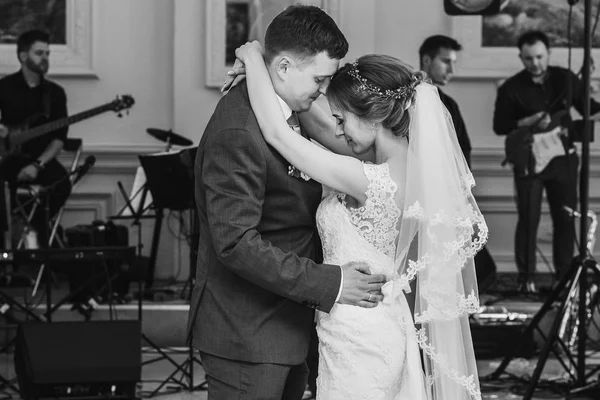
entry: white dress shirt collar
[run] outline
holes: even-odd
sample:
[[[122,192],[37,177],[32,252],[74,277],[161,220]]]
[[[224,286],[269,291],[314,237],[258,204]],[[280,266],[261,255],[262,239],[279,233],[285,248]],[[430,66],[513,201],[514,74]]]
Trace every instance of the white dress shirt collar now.
[[[279,100],[282,111],[283,111],[284,117],[286,120],[287,121],[290,117],[292,114],[292,110],[286,102],[278,95],[277,96],[278,100]]]

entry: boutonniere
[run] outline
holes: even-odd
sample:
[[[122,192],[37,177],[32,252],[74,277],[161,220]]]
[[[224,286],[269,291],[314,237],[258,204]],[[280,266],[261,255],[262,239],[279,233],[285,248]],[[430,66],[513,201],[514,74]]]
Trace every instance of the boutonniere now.
[[[288,169],[288,175],[296,178],[300,178],[308,182],[311,178],[306,174],[298,169],[294,166],[289,164]]]

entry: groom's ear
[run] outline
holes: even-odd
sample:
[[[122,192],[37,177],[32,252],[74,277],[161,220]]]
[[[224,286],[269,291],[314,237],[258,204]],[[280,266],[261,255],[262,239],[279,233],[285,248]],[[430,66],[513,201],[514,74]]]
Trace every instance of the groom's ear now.
[[[280,78],[282,80],[286,81],[290,71],[290,69],[291,65],[292,67],[292,60],[286,55],[282,55],[275,59],[274,61],[277,74]]]

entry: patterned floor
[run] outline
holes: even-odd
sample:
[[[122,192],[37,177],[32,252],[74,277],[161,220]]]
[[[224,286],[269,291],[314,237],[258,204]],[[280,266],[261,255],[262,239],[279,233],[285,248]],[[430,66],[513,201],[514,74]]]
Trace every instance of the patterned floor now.
[[[139,386],[138,397],[147,399],[162,382],[175,371],[175,367],[166,359],[143,366],[142,371],[143,381]],[[523,399],[523,385],[514,381],[504,380],[492,384],[482,383],[483,400],[519,399]],[[559,364],[554,360],[550,360],[542,377],[545,382],[540,385],[533,398],[537,400],[548,400],[565,399],[566,397],[552,391],[553,387],[549,382],[562,379],[564,374]],[[174,380],[166,382],[154,397],[165,400],[207,400],[207,390],[189,391]],[[531,374],[536,364],[536,360],[515,359],[507,371],[518,376]],[[5,377],[14,377],[14,372],[11,357],[4,355],[0,357],[0,373]],[[478,361],[479,370],[482,377],[495,369],[499,363],[499,359]],[[194,385],[201,385],[204,381],[204,372],[199,364],[194,363]],[[0,399],[20,399],[17,393],[6,390],[0,393]],[[174,361],[179,364],[185,361],[185,355],[179,354],[170,354]],[[144,353],[144,361],[156,358],[155,354]],[[578,397],[586,400],[597,399],[600,397]],[[310,393],[306,392],[305,400],[311,398]],[[594,364],[600,363],[599,359],[593,359]],[[180,379],[182,374],[176,374],[175,378]],[[7,397],[2,397],[3,393]]]
[[[168,298],[152,304],[144,305],[144,332],[165,346],[179,346],[183,339],[185,323],[187,319],[187,306],[180,301],[173,305]],[[166,359],[142,366],[142,381],[138,387],[138,397],[147,398],[157,387],[162,386],[154,397],[166,400],[186,399],[203,400],[208,399],[206,390],[189,391],[175,380],[163,383],[175,370],[175,366]],[[522,399],[525,392],[526,382],[533,372],[538,362],[536,356],[529,359],[517,358],[512,362],[507,370],[508,374],[501,380],[493,382],[482,381],[482,398],[486,400]],[[536,390],[533,399],[542,400],[566,399],[564,382],[569,378],[564,369],[556,359],[549,359],[543,372],[541,381]],[[517,297],[488,295],[482,297],[482,304],[489,304],[502,309],[531,316],[539,309],[542,299]],[[478,366],[480,377],[485,377],[495,370],[501,361],[499,357],[488,359],[478,359]],[[0,375],[9,379],[14,377],[13,358],[12,354],[2,354],[0,358]],[[119,310],[119,318],[136,317],[137,313],[135,306],[121,306]],[[194,362],[194,385],[200,385],[204,380],[204,373],[200,364]],[[590,352],[587,363],[591,368],[600,366],[600,355]],[[0,390],[0,400],[19,398],[18,393]],[[169,353],[175,363],[180,364],[186,360],[186,354]],[[74,318],[74,313],[67,309],[56,314],[59,319],[67,319]],[[567,397],[571,400],[581,400],[600,399],[600,392],[586,397]],[[156,351],[144,351],[143,360],[156,359]],[[99,309],[94,315],[94,319],[106,319],[105,310]],[[555,317],[550,313],[542,325],[548,325]],[[496,340],[509,345],[514,345],[515,339]],[[506,286],[511,286],[512,282],[499,281]],[[543,340],[536,336],[535,342],[543,344]],[[180,378],[182,373],[176,373],[173,377]],[[310,398],[310,393],[306,393],[306,399]],[[595,382],[595,376],[590,382]]]

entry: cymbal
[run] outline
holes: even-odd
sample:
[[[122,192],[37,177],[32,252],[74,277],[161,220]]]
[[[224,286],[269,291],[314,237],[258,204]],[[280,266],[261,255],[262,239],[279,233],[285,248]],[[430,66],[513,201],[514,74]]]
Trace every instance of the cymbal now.
[[[189,146],[194,143],[189,139],[177,134],[171,130],[164,130],[156,128],[147,128],[147,133],[159,140],[174,145],[185,146]]]

